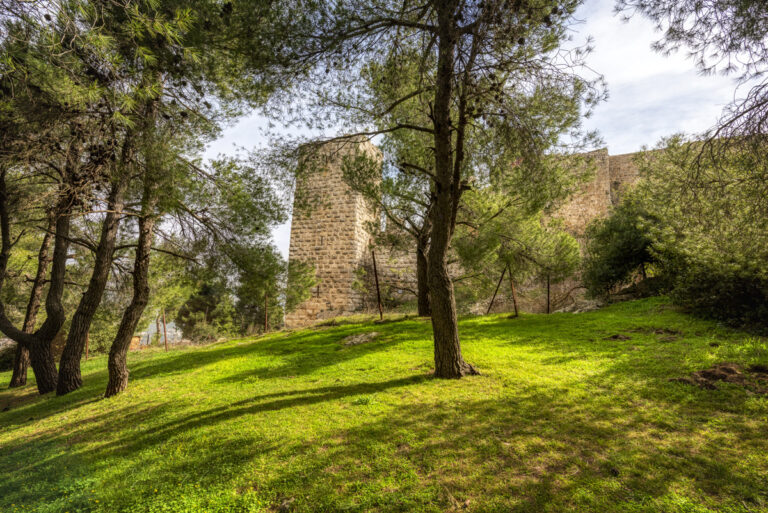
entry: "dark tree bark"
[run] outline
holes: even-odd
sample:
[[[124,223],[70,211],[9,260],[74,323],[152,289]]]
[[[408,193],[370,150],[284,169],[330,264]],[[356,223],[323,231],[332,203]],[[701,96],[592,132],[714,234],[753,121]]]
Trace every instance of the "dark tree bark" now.
[[[55,390],[58,376],[51,347],[51,343],[61,328],[65,320],[65,314],[61,301],[66,273],[66,263],[69,244],[70,217],[69,212],[70,208],[68,198],[64,198],[57,209],[56,230],[54,238],[54,249],[50,282],[46,303],[46,309],[47,317],[41,328],[34,333],[30,334],[16,328],[7,318],[1,304],[0,307],[0,330],[10,338],[28,349],[30,357],[30,364],[34,372],[39,393],[46,394]],[[4,276],[8,257],[4,254],[0,259],[0,276]],[[3,229],[3,238],[8,230]]]
[[[45,304],[47,317],[40,329],[36,331],[32,340],[29,345],[31,365],[35,375],[39,393],[43,394],[55,391],[58,377],[51,344],[67,318],[61,301],[63,295],[66,272],[66,263],[69,249],[70,215],[72,208],[72,202],[70,197],[66,196],[61,199],[61,204],[57,211],[56,229],[54,241],[54,249],[50,279],[50,284]]]
[[[431,316],[431,308],[429,290],[429,272],[428,261],[429,243],[432,229],[431,218],[432,205],[430,204],[425,213],[424,220],[416,238],[417,248],[417,259],[416,263],[417,279],[417,295],[418,315],[425,317]]]
[[[66,274],[66,263],[69,245],[70,217],[73,201],[68,192],[69,188],[65,186],[61,192],[55,210],[55,231],[50,284],[45,304],[47,316],[42,326],[32,334],[17,328],[7,317],[3,303],[0,301],[0,331],[29,351],[30,364],[34,372],[39,393],[44,394],[56,390],[57,372],[51,349],[51,343],[61,328],[65,320],[65,313],[61,302]],[[5,277],[12,244],[10,234],[10,215],[8,211],[8,203],[4,169],[0,173],[0,233],[2,240],[0,247],[0,287]],[[72,150],[68,156],[66,177],[72,176],[77,161]]]
[[[416,263],[417,279],[417,297],[418,315],[422,317],[427,317],[431,316],[431,311],[429,291],[429,278],[428,269],[427,250],[420,246],[417,249],[417,259]]]
[[[428,260],[430,297],[431,301],[434,344],[435,376],[439,378],[455,378],[478,373],[474,368],[463,360],[460,346],[453,284],[449,274],[447,258],[461,192],[460,175],[463,147],[462,118],[465,114],[459,105],[455,152],[452,143],[451,101],[453,90],[454,50],[457,35],[453,26],[453,13],[456,8],[456,0],[437,3],[438,25],[438,59],[433,113],[435,165],[435,189],[434,208],[432,212],[432,230]]]
[[[9,388],[16,388],[25,386],[27,382],[27,371],[30,364],[29,350],[24,346],[17,344],[13,366],[12,376],[9,384]]]
[[[100,238],[95,254],[94,266],[89,284],[79,303],[72,320],[67,339],[60,361],[57,391],[57,395],[64,395],[77,389],[82,386],[82,379],[80,369],[80,362],[93,318],[100,303],[108,280],[113,258],[120,218],[123,206],[123,197],[126,186],[125,180],[118,178],[113,184],[107,204],[107,211],[102,226]]]
[[[52,212],[49,216],[48,228],[44,236],[38,255],[38,268],[33,282],[29,300],[27,305],[23,329],[24,333],[33,333],[35,328],[47,272],[51,259],[49,255],[49,251],[54,234],[55,226],[55,218]],[[17,348],[12,377],[9,386],[11,388],[25,386],[27,379],[27,370],[30,363],[29,349],[21,344],[17,344]]]
[[[128,384],[129,372],[127,366],[127,353],[134,333],[148,301],[150,292],[148,280],[151,248],[154,234],[155,220],[153,211],[157,202],[155,192],[151,186],[145,185],[144,194],[145,198],[142,215],[139,221],[139,238],[136,251],[133,274],[133,298],[124,312],[119,328],[110,348],[108,363],[108,371],[109,379],[104,397],[111,397],[125,390]]]
[[[514,278],[512,274],[511,269],[507,267],[509,278],[510,285],[512,296],[514,309],[514,313],[515,317],[519,317],[518,302],[516,288],[514,282]]]
[[[547,274],[546,279],[546,291],[547,289],[546,298],[547,303],[546,306],[546,313],[549,314],[551,313],[551,287],[550,276],[551,275]]]

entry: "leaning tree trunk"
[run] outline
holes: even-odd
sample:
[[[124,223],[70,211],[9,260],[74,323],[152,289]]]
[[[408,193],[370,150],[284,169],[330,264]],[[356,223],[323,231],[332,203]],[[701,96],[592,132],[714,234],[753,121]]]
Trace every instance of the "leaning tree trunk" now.
[[[25,333],[33,333],[36,323],[39,310],[48,267],[50,263],[49,251],[56,225],[54,216],[52,211],[49,216],[49,223],[38,254],[38,268],[34,279],[27,306],[23,329]],[[27,379],[27,370],[30,363],[29,349],[24,344],[17,344],[17,348],[12,377],[9,386],[11,388],[25,386]]]
[[[33,335],[33,340],[29,345],[31,366],[34,372],[39,393],[44,394],[56,390],[58,376],[51,345],[66,320],[66,315],[62,303],[62,299],[66,274],[66,266],[69,248],[70,216],[73,203],[72,198],[62,197],[56,212],[56,226],[49,287],[45,304],[46,318],[42,326]]]
[[[144,310],[148,302],[150,291],[148,281],[151,246],[154,232],[155,220],[153,213],[156,200],[150,187],[145,187],[145,196],[152,195],[145,204],[145,208],[142,216],[139,220],[139,238],[136,251],[133,274],[133,296],[131,302],[125,310],[118,330],[110,349],[108,361],[108,373],[109,379],[104,397],[111,397],[125,390],[128,384],[129,372],[127,366],[127,354],[131,341]]]
[[[455,210],[460,194],[460,176],[455,176],[461,156],[452,154],[452,139],[451,106],[454,39],[455,35],[451,27],[455,2],[446,2],[438,8],[439,39],[438,48],[438,62],[434,108],[435,172],[436,176],[434,208],[432,212],[432,229],[428,261],[429,285],[434,343],[435,376],[441,378],[457,378],[478,372],[463,360],[459,338],[453,285],[448,270],[447,257],[455,219]],[[456,150],[461,151],[464,142],[457,139]]]
[[[94,266],[88,287],[83,295],[73,316],[66,343],[60,360],[57,390],[57,395],[64,395],[83,386],[80,368],[80,362],[93,318],[100,303],[108,280],[112,263],[120,217],[123,206],[123,195],[125,188],[125,181],[119,178],[112,187],[108,201],[107,210],[102,226],[99,244],[96,249]]]
[[[66,273],[66,263],[69,246],[70,216],[69,200],[62,198],[62,203],[57,210],[56,227],[54,239],[54,250],[51,269],[50,284],[45,304],[47,317],[41,328],[31,335],[26,335],[30,338],[25,342],[30,354],[30,364],[34,372],[38,391],[42,395],[56,390],[58,376],[51,344],[65,322],[65,314],[61,301]]]
[[[0,331],[29,350],[30,364],[34,370],[39,393],[43,394],[56,390],[57,372],[51,349],[51,343],[65,321],[65,314],[61,301],[66,273],[66,264],[69,245],[70,213],[73,203],[69,195],[62,193],[55,209],[55,239],[50,282],[45,304],[46,310],[46,318],[42,326],[33,333],[28,333],[14,326],[5,313],[4,305],[0,300]],[[5,179],[5,170],[0,170],[0,286],[2,286],[6,273],[12,245],[10,235],[10,217]],[[71,170],[76,166],[75,152],[69,151],[66,176],[72,176]]]

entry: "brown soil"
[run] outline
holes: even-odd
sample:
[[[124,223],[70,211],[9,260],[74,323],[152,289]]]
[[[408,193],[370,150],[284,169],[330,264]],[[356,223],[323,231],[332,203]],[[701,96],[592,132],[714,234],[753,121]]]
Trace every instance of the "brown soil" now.
[[[665,328],[659,328],[654,330],[653,329],[653,333],[657,335],[663,335],[667,337],[673,336],[677,337],[683,334],[679,331],[673,329]]]
[[[631,340],[631,337],[626,335],[620,334],[616,334],[605,338],[605,340],[617,340],[622,341]]]
[[[754,365],[746,369],[737,364],[731,363],[719,363],[707,369],[694,372],[688,377],[674,378],[670,379],[670,381],[686,383],[697,386],[704,389],[717,389],[718,382],[723,382],[736,384],[744,387],[754,393],[761,394],[768,394],[768,366],[762,365]]]
[[[669,328],[640,327],[630,330],[631,331],[637,333],[645,333],[659,336],[658,341],[661,342],[671,342],[679,340],[683,335],[683,333],[677,330]]]

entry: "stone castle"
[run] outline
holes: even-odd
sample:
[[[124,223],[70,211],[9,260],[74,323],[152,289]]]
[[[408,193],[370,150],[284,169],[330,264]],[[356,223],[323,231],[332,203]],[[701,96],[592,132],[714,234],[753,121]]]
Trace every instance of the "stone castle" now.
[[[286,327],[300,327],[325,319],[358,313],[371,307],[369,295],[360,285],[360,269],[370,267],[372,238],[367,229],[376,222],[376,213],[359,193],[353,192],[344,181],[342,167],[343,158],[364,152],[370,158],[381,159],[379,150],[369,142],[346,142],[326,144],[312,156],[317,165],[297,183],[297,196],[314,198],[311,208],[295,204],[290,237],[289,258],[314,265],[318,284],[312,291],[311,297],[285,317]],[[577,238],[582,238],[589,222],[598,217],[606,215],[611,207],[617,203],[622,190],[637,181],[638,171],[633,162],[634,154],[610,156],[606,148],[588,154],[594,168],[594,175],[591,181],[585,183],[554,216],[563,220],[566,229]],[[375,248],[379,275],[383,286],[388,282],[407,280],[415,281],[415,255],[394,254],[386,248]],[[522,309],[530,311],[541,311],[540,294],[523,292]],[[562,284],[553,291],[555,295],[572,286],[574,282]]]

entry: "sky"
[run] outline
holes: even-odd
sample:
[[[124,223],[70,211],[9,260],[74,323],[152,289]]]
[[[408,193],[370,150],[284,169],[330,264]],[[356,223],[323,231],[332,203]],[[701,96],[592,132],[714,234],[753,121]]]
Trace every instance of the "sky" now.
[[[704,131],[715,123],[723,109],[734,97],[735,85],[732,78],[720,76],[702,76],[696,70],[693,62],[682,52],[668,56],[657,54],[650,47],[659,35],[650,22],[637,16],[626,22],[614,14],[612,0],[587,0],[575,16],[583,22],[574,27],[573,43],[583,42],[587,36],[592,36],[594,49],[587,61],[591,69],[604,76],[608,87],[609,99],[597,107],[591,118],[585,121],[585,127],[599,132],[610,154],[614,155],[638,151],[645,146],[653,146],[663,137],[679,132],[696,133]],[[265,144],[266,138],[262,131],[266,124],[257,113],[244,118],[223,132],[222,137],[210,144],[206,153],[207,157],[235,153],[237,148],[248,149]],[[290,233],[290,222],[274,228],[273,232],[275,243],[283,256],[287,259]]]

